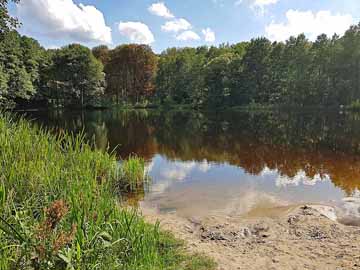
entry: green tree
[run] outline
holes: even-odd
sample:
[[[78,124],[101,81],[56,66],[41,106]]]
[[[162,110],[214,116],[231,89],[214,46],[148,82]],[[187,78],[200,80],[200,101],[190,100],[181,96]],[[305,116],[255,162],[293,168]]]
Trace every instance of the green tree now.
[[[248,103],[252,102],[263,103],[268,100],[270,95],[269,90],[270,68],[270,56],[272,48],[271,43],[268,39],[264,38],[260,38],[251,40],[242,59],[242,64],[241,81],[239,81],[234,85],[235,89],[235,95],[238,101],[242,103]]]
[[[270,56],[270,75],[268,87],[269,87],[269,94],[268,99],[269,97],[268,104],[279,104],[284,103],[288,94],[287,87],[286,82],[287,84],[287,71],[288,63],[285,61],[284,56],[285,47],[284,43],[280,42],[276,42],[272,44],[272,50]]]
[[[304,34],[302,34],[297,37],[291,37],[286,43],[284,54],[284,60],[287,64],[287,87],[288,98],[285,102],[288,104],[304,105],[308,102],[311,102],[313,97],[313,93],[311,92],[310,77],[312,58],[312,56],[310,52],[312,44],[307,40]]]
[[[17,3],[20,1],[18,0],[0,0],[0,34],[2,34],[5,32],[12,30],[12,29],[17,27],[19,24],[18,20],[9,15],[8,6],[10,1],[11,2]]]
[[[331,93],[331,83],[329,75],[329,70],[331,66],[331,40],[324,34],[320,35],[314,43],[311,49],[311,53],[313,56],[313,61],[311,69],[310,77],[311,85],[311,89],[314,98],[312,102],[316,104],[323,105],[327,105],[329,102],[329,97]]]
[[[3,105],[7,102],[6,101],[5,97],[7,96],[8,86],[8,82],[9,78],[8,75],[5,70],[2,64],[0,66],[0,106],[5,106]]]
[[[222,55],[215,58],[208,63],[205,68],[205,80],[207,88],[208,96],[208,104],[212,107],[216,107],[225,106],[229,104],[230,91],[231,81],[231,74],[230,70],[231,68],[231,64],[235,56],[231,53],[227,53]]]
[[[4,33],[1,37],[0,48],[0,64],[2,67],[2,73],[4,73],[2,96],[3,104],[6,100],[9,105],[16,100],[30,100],[36,93],[39,80],[39,68],[44,50],[35,40],[25,37],[20,36],[17,32],[13,31]]]
[[[343,101],[348,104],[355,100],[360,99],[360,24],[351,26],[351,27],[340,40],[343,49],[338,60],[338,64],[341,70],[340,72],[342,80],[341,84],[342,90],[342,95],[345,95],[347,98]]]
[[[104,79],[103,66],[93,55],[90,49],[78,44],[72,44],[56,51],[52,59],[53,63],[49,71],[49,82],[52,98],[56,100],[58,104],[65,105],[73,105],[83,107],[89,105],[103,94],[105,80]]]

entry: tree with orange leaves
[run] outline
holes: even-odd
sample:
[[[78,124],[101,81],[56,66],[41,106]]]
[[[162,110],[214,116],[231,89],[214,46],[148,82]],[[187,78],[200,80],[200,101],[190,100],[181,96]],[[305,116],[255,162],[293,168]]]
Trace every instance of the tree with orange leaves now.
[[[157,58],[150,47],[146,45],[141,45],[131,44],[129,45],[124,45],[116,47],[115,49],[110,51],[108,61],[105,67],[107,82],[107,94],[116,98],[117,104],[121,101],[137,103],[141,101],[142,98],[151,96],[154,92],[154,78],[157,66]]]

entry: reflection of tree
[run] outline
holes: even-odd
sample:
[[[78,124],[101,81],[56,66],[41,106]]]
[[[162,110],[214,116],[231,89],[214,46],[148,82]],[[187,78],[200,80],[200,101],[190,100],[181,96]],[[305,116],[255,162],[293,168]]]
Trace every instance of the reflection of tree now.
[[[196,112],[123,111],[88,112],[84,114],[64,113],[57,115],[46,116],[43,121],[47,125],[51,125],[61,128],[73,130],[77,132],[84,129],[89,139],[95,136],[96,145],[101,149],[113,149],[117,146],[116,151],[119,157],[125,158],[134,153],[150,161],[157,152],[170,158],[185,161],[195,160],[200,161],[206,160],[220,163],[224,162],[244,168],[249,173],[256,175],[260,174],[266,167],[272,170],[277,170],[282,176],[293,177],[300,171],[304,171],[307,177],[312,178],[317,174],[321,176],[328,174],[334,183],[349,193],[360,187],[360,118],[355,115],[323,113],[245,113],[207,114]]]
[[[336,185],[343,188],[346,192],[350,193],[355,189],[360,187],[360,122],[349,115],[325,114],[278,114],[274,113],[253,114],[245,113],[237,114],[233,113],[226,115],[210,115],[206,118],[194,119],[194,115],[189,114],[175,115],[167,115],[165,119],[157,120],[168,125],[159,126],[155,133],[159,146],[159,152],[172,159],[193,160],[201,161],[205,158],[210,161],[217,162],[226,162],[243,168],[249,173],[257,175],[261,173],[265,167],[277,171],[284,176],[293,177],[300,171],[304,171],[309,178],[313,178],[317,173],[321,176],[328,174]],[[224,130],[224,119],[226,118],[227,126]]]

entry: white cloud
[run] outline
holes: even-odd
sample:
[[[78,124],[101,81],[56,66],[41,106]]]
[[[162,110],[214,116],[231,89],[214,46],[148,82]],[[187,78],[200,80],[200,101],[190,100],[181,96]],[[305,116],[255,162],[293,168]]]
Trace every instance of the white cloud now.
[[[326,174],[322,176],[320,174],[316,174],[313,178],[308,177],[304,171],[300,170],[294,177],[291,177],[279,175],[276,179],[276,186],[280,187],[293,186],[298,186],[301,184],[307,186],[313,186],[320,182],[330,181],[330,176]]]
[[[201,162],[193,161],[184,162],[180,161],[174,161],[164,160],[161,156],[157,156],[148,166],[147,172],[152,176],[155,176],[151,187],[151,191],[157,193],[161,193],[177,182],[182,182],[191,179],[194,173],[204,175],[210,170],[211,170],[212,166],[206,159]]]
[[[204,159],[199,165],[198,168],[201,172],[205,173],[209,171],[212,167],[212,166],[208,161]]]
[[[18,16],[25,26],[30,24],[31,28],[25,30],[30,32],[48,36],[54,38],[62,39],[67,38],[73,41],[84,42],[97,42],[112,43],[111,28],[106,25],[103,13],[95,7],[90,5],[76,4],[71,0],[22,0],[17,6]]]
[[[264,8],[266,6],[275,4],[280,0],[255,0],[253,4],[253,6],[258,6],[256,7]]]
[[[168,32],[174,32],[176,33],[183,30],[187,30],[192,28],[192,26],[186,19],[180,18],[181,19],[177,19],[170,21],[167,22],[161,27],[163,31]]]
[[[119,29],[120,33],[128,38],[133,42],[135,43],[146,44],[150,44],[154,42],[155,41],[154,36],[147,25],[143,23],[139,22],[120,22],[119,25]]]
[[[281,174],[278,169],[271,169],[266,166],[262,171],[259,176],[266,177],[274,177],[276,180],[276,186],[279,187],[294,186],[298,186],[301,184],[307,186],[313,186],[317,184],[319,182],[331,181],[330,176],[327,174],[322,174],[324,175],[317,174],[312,178],[308,177],[305,172],[306,171],[300,170],[298,171],[294,177],[291,177],[284,175]]]
[[[171,180],[184,181],[192,172],[197,171],[201,173],[206,173],[210,170],[212,166],[211,165],[207,160],[203,160],[202,162],[197,162],[193,161],[189,162],[178,162],[180,161],[173,162],[161,170],[161,178],[163,178],[167,180]]]
[[[217,5],[221,7],[224,7],[225,6],[224,1],[225,0],[212,0],[213,4]]]
[[[57,45],[50,45],[48,46],[43,46],[47,49],[52,50],[60,49],[61,47]]]
[[[235,2],[234,5],[237,6],[241,5],[243,2],[243,0],[239,0]]]
[[[193,31],[189,31],[191,30],[183,32],[177,36],[176,37],[177,40],[182,41],[201,40],[199,39],[201,39],[199,35]]]
[[[291,36],[296,36],[304,32],[308,38],[312,40],[316,39],[318,35],[325,33],[329,36],[331,36],[335,33],[342,35],[348,29],[350,25],[354,23],[354,20],[351,15],[347,15],[333,14],[329,11],[321,11],[314,13],[311,11],[306,11],[290,10],[286,12],[287,23],[275,23],[274,21],[267,26],[265,30],[267,37],[272,40],[283,41],[287,39]]]
[[[190,173],[190,172],[196,168],[196,163],[194,162],[174,162],[170,167],[166,168],[161,172],[161,176],[166,179],[169,180],[173,180],[182,181],[186,179]]]
[[[202,30],[202,33],[204,36],[205,41],[211,43],[211,42],[215,42],[216,39],[215,32],[209,28],[207,28]]]
[[[166,6],[163,2],[157,2],[159,3],[154,3],[148,8],[149,12],[153,14],[154,15],[170,19],[170,18],[174,18],[174,16],[171,12]]]
[[[235,6],[241,5],[241,4],[245,2],[245,1],[249,3],[250,8],[259,15],[264,15],[267,6],[278,4],[279,0],[247,0],[249,1],[243,0],[239,0],[235,2]]]

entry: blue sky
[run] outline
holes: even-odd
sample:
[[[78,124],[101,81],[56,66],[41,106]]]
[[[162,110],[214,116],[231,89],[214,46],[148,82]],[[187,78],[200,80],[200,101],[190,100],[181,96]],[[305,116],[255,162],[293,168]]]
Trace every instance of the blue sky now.
[[[11,6],[11,12],[19,17],[24,25],[20,31],[39,40],[46,47],[59,47],[71,42],[77,42],[91,47],[100,44],[107,44],[112,47],[125,43],[146,43],[152,46],[155,51],[159,52],[168,47],[208,45],[216,45],[227,42],[234,43],[251,39],[252,37],[265,36],[273,40],[284,40],[290,35],[296,35],[303,32],[311,39],[315,39],[317,35],[324,32],[331,36],[335,31],[341,35],[351,24],[360,22],[360,0],[205,0],[165,0],[161,1],[145,0],[22,0],[20,6]]]

